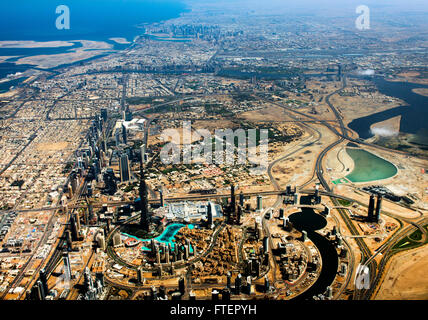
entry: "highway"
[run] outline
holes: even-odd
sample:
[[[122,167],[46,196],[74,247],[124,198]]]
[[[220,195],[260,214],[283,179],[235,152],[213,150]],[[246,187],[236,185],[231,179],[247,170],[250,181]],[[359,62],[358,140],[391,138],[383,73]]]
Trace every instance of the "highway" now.
[[[330,102],[330,98],[341,91],[346,87],[346,78],[344,78],[342,87],[326,96],[326,102],[337,120],[321,120],[278,103],[258,97],[257,98],[279,106],[290,112],[309,118],[311,120],[304,120],[291,116],[293,121],[311,131],[313,134],[283,155],[269,164],[267,172],[274,189],[270,191],[244,193],[244,196],[249,197],[260,195],[264,196],[277,195],[277,200],[273,206],[262,212],[263,216],[267,210],[276,209],[281,203],[282,197],[286,192],[282,190],[271,172],[274,166],[307,147],[320,141],[322,135],[320,131],[308,125],[310,123],[319,123],[327,127],[337,136],[337,140],[325,147],[317,157],[311,179],[301,186],[298,192],[304,194],[313,194],[314,190],[303,190],[316,176],[324,190],[320,190],[320,195],[329,196],[331,200],[360,249],[362,255],[361,262],[369,266],[373,288],[368,291],[354,291],[354,299],[360,299],[369,298],[380,279],[382,271],[387,261],[384,256],[379,267],[380,272],[376,273],[377,264],[374,259],[377,254],[388,253],[395,243],[414,229],[408,228],[401,232],[394,234],[388,242],[381,246],[373,256],[372,254],[345,210],[339,204],[337,199],[355,202],[353,199],[333,193],[323,174],[323,161],[328,153],[337,146],[346,141],[369,146],[391,152],[398,152],[349,137],[348,131],[339,112]],[[207,195],[196,195],[166,198],[165,202],[190,201],[198,201],[229,197],[229,194],[211,194]],[[119,230],[117,225],[108,235],[106,241],[108,245],[107,253],[115,262],[134,270],[138,268],[134,265],[130,264],[119,257],[111,247],[112,235]],[[223,223],[214,233],[208,248],[203,254],[185,262],[180,262],[175,265],[182,268],[188,263],[193,263],[200,260],[200,258],[209,254],[214,246],[219,233],[224,227]],[[60,260],[60,242],[56,250],[46,266],[50,273]],[[86,186],[82,187],[74,201],[68,206],[70,210],[86,207],[86,204],[80,203],[82,193]],[[185,97],[153,106],[141,112],[146,112],[151,109],[176,103],[176,102],[191,99],[198,96],[207,96],[203,94],[189,97]],[[156,118],[146,118],[144,140],[147,147],[150,123]],[[107,279],[106,281],[112,283],[118,287],[136,290],[145,286],[129,286]],[[354,256],[352,252],[346,284],[350,281],[353,270],[353,262]],[[117,206],[134,203],[132,201],[117,201],[105,203],[110,206]],[[263,228],[270,241],[270,250],[273,248],[269,230],[262,216]],[[123,110],[125,110],[126,92],[126,81],[123,83],[123,93],[121,101]],[[127,219],[126,223],[132,222],[139,219],[139,214]],[[277,264],[273,261],[274,269],[274,285],[277,281],[275,274]],[[63,208],[59,206],[54,208],[50,207],[45,210],[54,210]],[[93,207],[101,207],[103,203],[94,203]],[[332,124],[338,124],[340,128],[339,132]],[[150,203],[159,202],[159,199],[151,199]],[[346,245],[350,248],[349,243],[344,239]],[[151,267],[144,270],[151,270]],[[18,210],[22,212],[26,210]]]
[[[319,180],[324,189],[328,192],[331,192],[331,188],[323,176],[323,169],[322,165],[324,157],[326,156],[327,152],[343,142],[346,139],[351,140],[347,134],[347,130],[344,124],[341,116],[337,110],[330,101],[330,98],[341,91],[346,87],[346,77],[343,77],[342,87],[338,90],[328,95],[325,100],[329,107],[335,115],[339,122],[341,131],[339,135],[339,139],[334,142],[324,149],[318,157],[316,163],[316,173]],[[353,236],[359,236],[359,233],[344,209],[337,209],[342,219]],[[362,254],[361,261],[368,259],[371,255],[370,249],[367,246],[363,239],[359,238],[354,238]],[[376,270],[376,263],[374,260],[370,262],[369,268],[373,277]],[[336,198],[331,198],[333,204],[337,207],[339,204]],[[361,291],[357,292],[354,290],[354,299],[358,299]],[[353,272],[353,264],[350,264],[348,272]]]
[[[365,293],[364,298],[368,299],[372,298],[379,288],[380,283],[381,285],[381,280],[384,275],[386,264],[397,251],[392,251],[392,249],[399,241],[408,236],[416,230],[416,228],[422,230],[422,237],[421,241],[426,241],[427,233],[424,227],[422,226],[428,223],[428,218],[423,217],[419,220],[398,231],[385,243],[378,248],[375,253],[370,259],[374,259],[376,255],[381,255],[382,257],[378,267],[378,270],[375,277],[370,283],[370,287]]]
[[[341,91],[346,87],[346,79],[343,77],[342,87],[326,96],[325,100],[331,110],[337,119],[340,126],[340,132],[339,132],[327,122],[318,119],[312,116],[303,113],[278,103],[267,100],[265,100],[302,116],[307,117],[313,120],[317,120],[328,128],[339,137],[337,140],[329,145],[321,151],[316,160],[315,171],[317,177],[325,191],[324,194],[332,194],[331,188],[323,176],[323,161],[327,153],[337,146],[344,142],[346,139],[357,143],[361,143],[350,137],[347,132],[348,130],[344,125],[342,117],[330,101],[330,98]],[[337,208],[338,211],[342,219],[345,223],[351,234],[357,236],[359,234],[351,220],[343,209]],[[359,238],[355,238],[356,241],[362,253],[362,260],[368,259],[371,255],[371,253],[364,241]],[[333,204],[337,207],[340,206],[335,197],[331,196]],[[372,261],[370,265],[371,271],[376,270],[375,261]],[[350,264],[350,270],[347,271],[352,273],[352,264]],[[259,97],[259,99],[263,99]]]

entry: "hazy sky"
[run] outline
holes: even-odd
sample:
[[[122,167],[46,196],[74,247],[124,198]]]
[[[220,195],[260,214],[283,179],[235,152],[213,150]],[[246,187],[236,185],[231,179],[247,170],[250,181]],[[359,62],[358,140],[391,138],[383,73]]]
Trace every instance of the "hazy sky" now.
[[[202,5],[205,4],[218,4],[219,6],[232,7],[241,6],[241,9],[270,11],[273,9],[282,10],[289,10],[294,12],[301,11],[308,11],[313,13],[331,11],[346,11],[354,9],[360,5],[366,5],[374,9],[383,9],[391,12],[404,11],[415,11],[428,12],[428,0],[182,0],[186,3]]]

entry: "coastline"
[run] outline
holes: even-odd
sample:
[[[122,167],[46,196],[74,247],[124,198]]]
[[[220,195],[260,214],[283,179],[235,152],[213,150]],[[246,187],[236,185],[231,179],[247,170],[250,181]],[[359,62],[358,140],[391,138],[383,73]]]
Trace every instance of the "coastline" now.
[[[171,4],[169,1],[155,5],[148,3],[142,3],[137,6],[132,5],[123,7],[130,15],[119,28],[101,29],[106,21],[110,21],[108,16],[117,14],[108,5],[104,10],[106,15],[96,21],[92,21],[88,24],[78,26],[77,33],[73,27],[72,32],[47,29],[48,30],[34,30],[30,25],[29,30],[23,29],[24,33],[18,30],[17,34],[11,33],[0,35],[0,65],[4,70],[0,77],[0,83],[4,84],[0,88],[0,94],[6,93],[12,88],[21,84],[20,78],[31,79],[45,70],[48,71],[83,62],[124,50],[134,44],[139,35],[143,35],[145,31],[141,26],[156,23],[161,23],[178,18],[184,13],[189,11],[189,5],[182,2]],[[79,15],[84,14],[83,7],[78,6]],[[157,15],[149,14],[160,10],[163,14]],[[35,34],[32,40],[29,34]],[[136,15],[140,11],[145,14]],[[5,83],[10,83],[9,88]],[[136,19],[142,20],[136,23]]]

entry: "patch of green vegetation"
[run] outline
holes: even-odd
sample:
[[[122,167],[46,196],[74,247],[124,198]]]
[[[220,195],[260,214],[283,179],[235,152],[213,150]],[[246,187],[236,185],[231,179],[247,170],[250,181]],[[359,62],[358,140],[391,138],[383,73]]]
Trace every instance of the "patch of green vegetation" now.
[[[428,237],[424,240],[426,241],[420,242],[422,238],[422,230],[418,229],[408,236],[405,237],[398,242],[397,241],[396,245],[391,249],[396,251],[400,250],[404,250],[411,249],[421,246],[428,243]],[[428,224],[423,227],[428,231]]]
[[[408,150],[406,149],[412,148],[412,147],[408,145],[401,144],[396,147],[397,150],[402,150],[400,151],[404,150]]]
[[[205,104],[204,107],[205,107],[205,111],[207,114],[216,115],[220,115],[225,117],[229,117],[233,115],[233,113],[229,110],[226,109],[223,105],[219,104]]]
[[[178,168],[174,167],[169,167],[171,168],[167,168],[163,170],[161,170],[161,173],[165,175],[172,172],[178,171]]]
[[[157,101],[161,99],[165,101],[163,101],[158,103],[162,103],[170,101],[174,99],[174,97],[172,96],[151,96],[149,97],[130,97],[126,99],[126,102],[131,105],[148,104],[159,102]]]
[[[410,236],[409,234],[409,239],[416,241],[420,241],[422,238],[422,231],[419,229],[417,230],[413,233]]]
[[[152,108],[148,110],[143,111],[147,114],[167,112],[170,112],[175,111],[176,108],[174,106],[170,105],[162,105],[164,106],[160,106]]]
[[[249,93],[232,93],[232,97],[235,101],[239,102],[250,101],[254,101],[257,99]]]
[[[354,203],[348,200],[342,199],[338,199],[339,204],[342,206],[347,206],[345,207],[352,205],[350,204]]]

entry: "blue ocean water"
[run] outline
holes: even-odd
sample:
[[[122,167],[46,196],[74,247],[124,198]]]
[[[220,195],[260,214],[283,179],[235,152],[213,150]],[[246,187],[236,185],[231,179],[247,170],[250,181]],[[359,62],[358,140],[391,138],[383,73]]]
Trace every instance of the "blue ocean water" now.
[[[178,0],[42,0],[38,1],[30,0],[1,0],[0,5],[0,41],[30,40],[35,41],[53,41],[88,40],[105,41],[114,45],[114,49],[120,50],[126,48],[128,44],[119,44],[107,39],[112,38],[124,38],[131,42],[145,30],[141,26],[145,24],[163,21],[178,17],[184,12],[188,10],[186,6]],[[11,58],[0,64],[0,79],[17,72],[22,72],[33,66],[27,65],[15,65],[15,61],[23,57],[38,55],[60,54],[82,46],[78,41],[71,46],[67,46],[48,48],[0,48],[0,56],[16,56],[16,58]],[[57,30],[56,21],[61,14],[56,12],[56,8],[61,5],[68,6],[70,13],[70,29]],[[0,93],[6,91],[12,86],[17,84],[21,81],[3,82],[0,86]]]
[[[0,5],[0,40],[31,40],[40,41],[63,40],[105,40],[112,37],[123,37],[132,41],[135,36],[141,33],[141,29],[135,27],[139,24],[150,23],[162,21],[177,17],[183,12],[187,10],[186,6],[181,2],[172,0],[43,0],[39,1],[29,0],[1,0]],[[70,10],[70,29],[58,30],[55,25],[58,15],[55,9],[60,5],[66,5]]]

